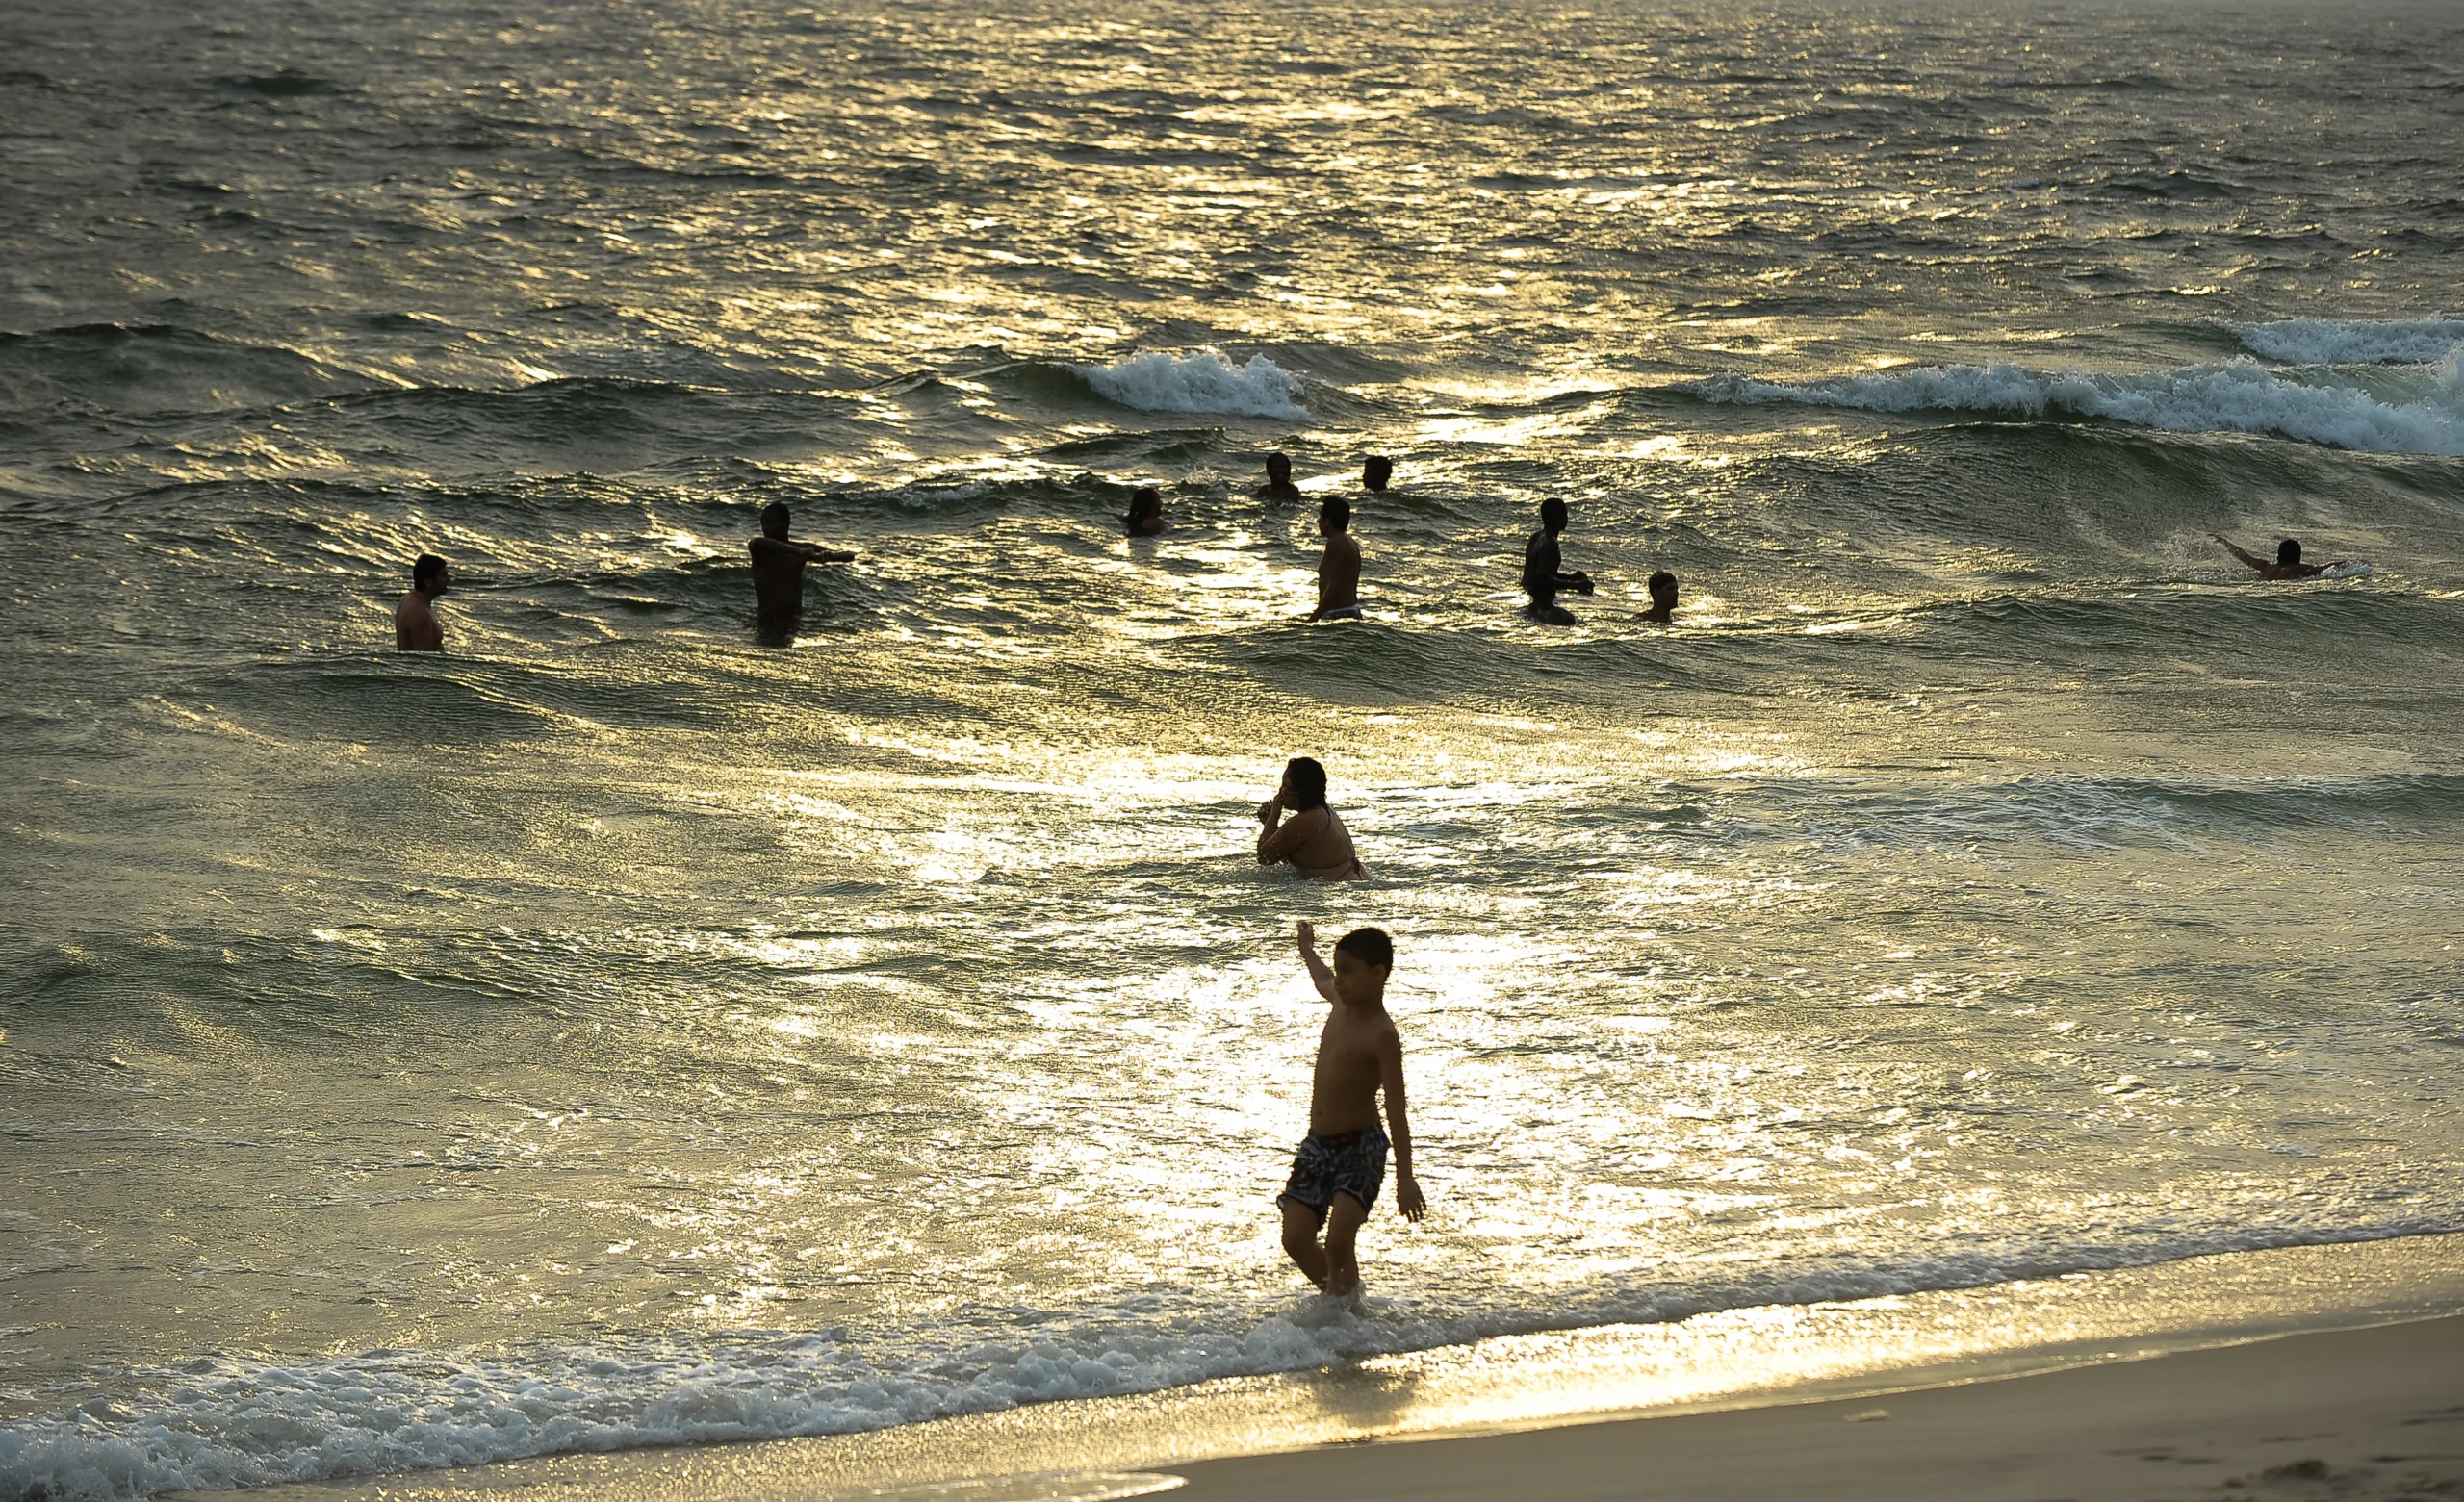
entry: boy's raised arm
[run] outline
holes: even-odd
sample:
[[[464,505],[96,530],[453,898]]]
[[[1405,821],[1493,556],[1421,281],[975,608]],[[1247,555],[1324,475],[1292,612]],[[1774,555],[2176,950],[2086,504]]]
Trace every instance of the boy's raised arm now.
[[[1413,1173],[1412,1145],[1408,1121],[1399,1036],[1390,1028],[1378,1044],[1381,1082],[1397,1175],[1397,1207],[1408,1221],[1419,1222],[1425,1214],[1425,1201]]]
[[[1308,920],[1299,920],[1296,929],[1296,940],[1299,953],[1317,989],[1322,998],[1331,1004],[1337,1000],[1332,972],[1317,954],[1314,927]]]

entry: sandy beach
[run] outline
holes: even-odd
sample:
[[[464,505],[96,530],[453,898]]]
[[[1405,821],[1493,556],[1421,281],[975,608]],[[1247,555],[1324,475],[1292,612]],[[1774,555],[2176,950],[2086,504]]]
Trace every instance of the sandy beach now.
[[[1211,1462],[1177,1469],[1192,1502],[1246,1502],[1295,1498],[1740,1499],[1816,1495],[1847,1502],[1914,1496],[2018,1502],[2059,1498],[2428,1498],[2464,1494],[2464,1319],[2449,1319],[2297,1337],[2037,1375],[1838,1400],[1415,1443],[1355,1445]]]

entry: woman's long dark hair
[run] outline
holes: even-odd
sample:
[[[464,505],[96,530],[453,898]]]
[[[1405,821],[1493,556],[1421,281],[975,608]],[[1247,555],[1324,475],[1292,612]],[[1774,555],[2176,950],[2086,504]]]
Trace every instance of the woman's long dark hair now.
[[[1295,812],[1324,806],[1326,800],[1327,775],[1322,765],[1314,758],[1304,756],[1292,758],[1287,764],[1287,774],[1295,795]]]

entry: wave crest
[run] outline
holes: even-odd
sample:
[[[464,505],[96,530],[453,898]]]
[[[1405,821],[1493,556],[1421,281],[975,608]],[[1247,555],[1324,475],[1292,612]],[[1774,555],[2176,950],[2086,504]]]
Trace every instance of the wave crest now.
[[[2391,399],[2345,381],[2297,379],[2246,359],[2141,373],[2045,371],[2010,364],[1938,366],[1878,373],[1782,382],[1726,373],[1677,387],[1708,402],[1728,404],[1795,403],[1888,412],[1942,411],[2102,419],[2169,431],[2271,434],[2342,448],[2377,452],[2464,456],[2464,369],[2454,354],[2394,395],[2414,399]]]
[[[2438,363],[2464,349],[2464,318],[2440,316],[2427,318],[2347,320],[2297,318],[2264,323],[2226,325],[2246,348],[2270,360],[2304,365]]]
[[[1297,403],[1303,379],[1281,369],[1264,355],[1253,355],[1245,365],[1236,367],[1219,349],[1204,348],[1183,354],[1153,350],[1106,366],[1077,366],[1072,368],[1100,395],[1115,403],[1146,412],[1213,413],[1303,420],[1310,415]]]

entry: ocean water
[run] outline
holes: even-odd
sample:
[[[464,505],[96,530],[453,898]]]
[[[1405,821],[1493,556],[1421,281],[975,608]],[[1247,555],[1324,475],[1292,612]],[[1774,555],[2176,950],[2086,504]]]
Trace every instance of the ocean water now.
[[[693,1439],[830,1433],[1549,1331],[2464,1228],[2453,1075],[2464,1046],[2464,18],[2451,8],[1458,5],[606,4],[20,4],[0,23],[0,1498],[115,1498]],[[1366,1308],[1327,1312],[1279,1261],[1271,1202],[1301,1127],[1319,1007],[1290,952],[1293,920],[1390,928],[1429,1223],[1371,1220]],[[1308,888],[1250,862],[1251,808],[1300,753],[1321,756],[1373,878]],[[1369,619],[1307,625],[1314,512],[1247,496],[1276,446],[1310,493],[1354,496]],[[859,563],[816,572],[792,643],[756,634],[744,541],[770,499]],[[1567,559],[1604,581],[1564,630],[1515,614],[1520,545],[1543,497],[1573,504]],[[452,559],[444,659],[394,655],[387,615],[419,550]],[[2256,583],[2210,533],[2345,564],[2305,584]],[[1136,485],[1164,489],[1170,529],[1127,542],[1116,519]],[[1683,581],[1676,626],[1638,620],[1655,568]],[[1396,489],[1364,500],[1352,476],[1367,451],[1396,457]]]

